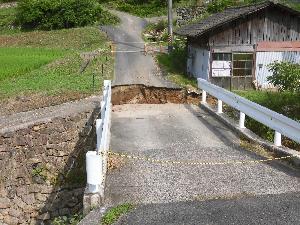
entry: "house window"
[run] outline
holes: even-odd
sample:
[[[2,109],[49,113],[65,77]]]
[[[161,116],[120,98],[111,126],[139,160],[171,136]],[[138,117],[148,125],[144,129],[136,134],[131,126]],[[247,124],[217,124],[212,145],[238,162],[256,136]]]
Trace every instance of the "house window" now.
[[[232,75],[236,77],[241,76],[243,77],[248,76],[252,76],[253,62],[253,54],[251,53],[234,53],[233,56],[233,71]]]
[[[231,58],[232,56],[231,55],[233,54],[229,53],[213,53],[212,55],[213,61],[229,61],[233,60]]]

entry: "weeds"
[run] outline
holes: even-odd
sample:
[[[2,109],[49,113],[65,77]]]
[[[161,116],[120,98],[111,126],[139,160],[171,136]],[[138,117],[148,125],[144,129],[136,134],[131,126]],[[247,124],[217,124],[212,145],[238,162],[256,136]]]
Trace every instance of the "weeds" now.
[[[75,225],[79,223],[83,218],[83,215],[81,214],[73,214],[75,215],[66,216],[62,216],[54,218],[54,219],[51,224],[54,225]]]
[[[248,99],[276,112],[284,115],[296,121],[300,121],[300,93],[282,92],[278,92],[256,91],[236,91],[234,92]],[[274,131],[268,127],[262,124],[251,118],[247,117],[245,126],[261,137],[270,141],[273,142],[274,136]],[[283,136],[283,145],[291,148],[300,151],[300,145],[293,141]]]
[[[108,211],[103,217],[101,223],[103,225],[110,225],[114,223],[118,220],[120,216],[134,209],[134,206],[132,204],[126,203],[113,208]]]

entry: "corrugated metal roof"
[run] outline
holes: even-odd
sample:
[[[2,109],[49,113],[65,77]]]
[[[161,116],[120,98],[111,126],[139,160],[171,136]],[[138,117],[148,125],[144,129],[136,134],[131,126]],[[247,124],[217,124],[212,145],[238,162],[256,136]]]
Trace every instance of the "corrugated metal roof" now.
[[[281,51],[279,52],[288,51],[300,51],[300,41],[285,41],[283,42],[261,42],[257,43],[257,46],[256,50],[259,51],[266,51],[270,52]]]
[[[264,2],[246,6],[229,8],[222,12],[218,13],[212,15],[207,18],[195,23],[188,25],[182,27],[175,31],[176,34],[183,36],[194,37],[203,35],[209,31],[216,29],[223,25],[256,12],[271,6],[275,6],[281,8],[294,14],[300,16],[300,12],[287,7],[281,4],[270,1],[266,1]]]

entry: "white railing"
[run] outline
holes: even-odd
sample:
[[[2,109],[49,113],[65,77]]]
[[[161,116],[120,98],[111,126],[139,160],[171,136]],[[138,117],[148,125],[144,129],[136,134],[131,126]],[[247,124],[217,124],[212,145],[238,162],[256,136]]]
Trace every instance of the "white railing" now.
[[[245,115],[246,115],[267,126],[274,130],[275,130],[274,144],[277,146],[281,146],[281,135],[283,135],[299,143],[300,143],[300,123],[280,114],[262,106],[237,95],[222,88],[212,84],[205,80],[198,78],[198,86],[202,91],[202,103],[206,103],[207,93],[217,98],[218,100],[217,113],[222,113],[222,103],[224,102],[234,108],[240,111],[240,115],[239,126],[241,129],[245,128]]]
[[[96,147],[96,151],[89,151],[86,155],[86,162],[87,180],[88,188],[89,192],[93,193],[100,192],[103,196],[104,189],[104,185],[107,168],[108,153],[110,142],[110,136],[111,114],[111,81],[105,79],[103,90],[103,98],[101,102],[101,118],[96,120],[96,138],[97,142]]]

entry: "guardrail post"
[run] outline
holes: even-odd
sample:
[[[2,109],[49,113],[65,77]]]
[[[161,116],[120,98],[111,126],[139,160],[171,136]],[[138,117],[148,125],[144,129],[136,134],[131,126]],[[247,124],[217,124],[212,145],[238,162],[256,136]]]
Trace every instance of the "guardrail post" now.
[[[91,193],[96,193],[100,191],[100,186],[102,183],[103,177],[102,156],[97,154],[97,152],[95,151],[90,151],[86,153],[86,167],[87,177],[88,191]]]
[[[245,114],[242,112],[240,112],[239,129],[240,128],[245,128]]]
[[[206,91],[202,90],[202,103],[206,103],[207,94]]]
[[[280,133],[276,131],[275,130],[274,142],[275,146],[281,146],[282,145],[281,140],[281,133]]]
[[[220,100],[218,100],[218,104],[217,113],[221,114],[222,112],[223,114],[222,105],[222,101]]]
[[[103,126],[102,119],[97,119],[96,122],[96,131],[97,141],[96,139],[97,143],[96,141],[97,145],[97,149],[96,150],[99,155],[100,146],[101,144],[102,132]]]

